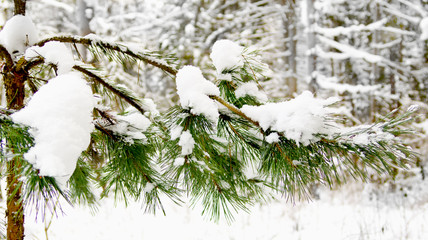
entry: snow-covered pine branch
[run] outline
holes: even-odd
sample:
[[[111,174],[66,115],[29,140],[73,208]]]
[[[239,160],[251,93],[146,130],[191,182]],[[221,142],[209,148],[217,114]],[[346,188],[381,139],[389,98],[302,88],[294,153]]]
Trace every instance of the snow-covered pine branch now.
[[[85,37],[71,36],[57,36],[45,39],[38,42],[34,45],[42,46],[49,42],[54,41],[66,43],[78,44],[82,44],[87,46],[91,48],[94,52],[101,51],[101,55],[108,56],[106,57],[116,56],[121,61],[125,55],[133,59],[137,59],[161,69],[167,73],[175,75],[177,71],[176,71],[174,67],[169,65],[166,61],[159,58],[159,55],[136,48],[134,49],[129,46],[123,45],[121,44],[104,41],[99,37],[94,35],[89,35]]]
[[[256,201],[263,201],[272,189],[292,197],[306,197],[310,184],[317,183],[333,186],[350,176],[367,180],[369,171],[375,171],[379,174],[392,173],[392,169],[405,167],[414,157],[414,153],[402,144],[398,136],[403,133],[397,126],[403,122],[392,119],[378,124],[347,129],[334,121],[332,105],[337,99],[317,99],[312,93],[304,91],[293,99],[285,101],[269,101],[258,81],[268,68],[257,58],[257,53],[228,40],[219,40],[213,46],[210,57],[215,68],[214,80],[206,77],[199,67],[185,66],[177,70],[157,55],[131,47],[102,40],[97,37],[58,36],[49,38],[30,45],[25,44],[11,65],[30,70],[46,64],[55,66],[55,75],[38,89],[22,109],[12,114],[13,121],[29,126],[20,132],[1,124],[0,131],[8,143],[5,147],[15,150],[16,161],[29,168],[18,173],[28,178],[24,201],[33,201],[37,204],[45,198],[61,195],[71,200],[94,203],[96,198],[90,188],[95,182],[101,189],[101,198],[113,194],[116,199],[127,202],[130,198],[143,201],[148,210],[162,209],[161,194],[179,202],[183,194],[189,197],[192,204],[202,203],[203,213],[216,220],[223,216],[231,220],[235,211],[244,210]],[[175,77],[180,104],[157,117],[149,119],[148,112],[156,112],[151,101],[144,106],[144,101],[85,67],[76,64],[73,54],[63,43],[82,44],[92,48],[94,53],[113,61],[141,60]],[[101,100],[109,95],[96,86],[98,84],[133,107],[115,110],[108,100],[95,108],[94,92]],[[24,70],[25,78],[36,77],[41,72]],[[91,88],[82,75],[89,77]],[[10,141],[12,132],[18,141]],[[36,188],[42,195],[33,194]],[[343,48],[335,42],[334,47]],[[23,144],[14,149],[15,144]],[[373,57],[368,53],[363,56]]]

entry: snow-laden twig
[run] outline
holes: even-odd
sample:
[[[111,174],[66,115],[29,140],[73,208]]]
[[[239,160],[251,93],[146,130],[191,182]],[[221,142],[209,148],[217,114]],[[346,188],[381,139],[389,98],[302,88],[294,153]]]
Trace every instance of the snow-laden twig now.
[[[361,25],[363,24],[358,25],[354,25],[346,27],[338,26],[340,27],[331,28],[327,28],[321,27],[316,24],[315,23],[314,30],[314,31],[325,36],[332,37],[340,35],[346,35],[352,33],[350,32],[371,31],[380,29],[380,27],[384,26],[387,21],[386,17],[384,19],[377,21],[367,25]]]
[[[108,50],[118,52],[130,56],[131,58],[138,59],[146,63],[159,68],[166,72],[176,76],[177,71],[174,67],[169,65],[163,61],[150,56],[148,53],[145,53],[136,49],[132,49],[127,46],[115,43],[104,41],[98,38],[92,37],[65,36],[55,36],[50,38],[45,39],[35,44],[36,46],[42,46],[48,42],[55,41],[67,43],[82,44],[87,46],[103,48]]]
[[[143,114],[145,113],[145,110],[137,103],[136,98],[133,98],[116,88],[100,77],[98,76],[94,73],[80,66],[76,65],[72,68],[84,74],[103,86],[122,99],[134,107],[140,112]]]

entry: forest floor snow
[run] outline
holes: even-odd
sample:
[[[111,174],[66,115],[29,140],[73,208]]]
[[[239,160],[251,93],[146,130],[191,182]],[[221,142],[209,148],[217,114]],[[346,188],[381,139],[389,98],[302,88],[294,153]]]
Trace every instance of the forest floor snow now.
[[[235,221],[229,225],[225,220],[215,223],[200,215],[201,211],[184,206],[165,203],[166,217],[160,211],[155,215],[145,213],[141,203],[131,202],[126,208],[123,203],[115,203],[111,198],[103,199],[96,212],[88,207],[80,206],[72,207],[64,203],[62,207],[64,213],[54,216],[47,231],[48,240],[61,240],[75,239],[86,240],[115,240],[119,239],[134,240],[149,239],[202,240],[219,239],[224,240],[229,239],[239,240],[300,239],[304,240],[323,239],[333,240],[338,239],[357,240],[368,239],[384,240],[415,239],[428,239],[428,228],[424,227],[428,220],[428,188],[426,182],[416,178],[404,180],[397,184],[384,184],[378,187],[373,184],[349,183],[336,190],[318,188],[316,199],[309,201],[292,203],[283,199],[252,207],[250,213],[241,212],[235,215]],[[34,214],[28,213],[26,217],[26,239],[47,239],[45,229],[52,217],[48,213],[45,224],[40,216],[36,220]]]

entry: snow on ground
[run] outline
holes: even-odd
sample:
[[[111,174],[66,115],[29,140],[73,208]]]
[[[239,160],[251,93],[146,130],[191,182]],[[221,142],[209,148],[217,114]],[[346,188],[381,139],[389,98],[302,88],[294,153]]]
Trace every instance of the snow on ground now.
[[[209,221],[200,216],[200,211],[170,204],[166,204],[167,216],[144,214],[140,203],[132,203],[126,208],[120,203],[115,206],[114,201],[110,199],[103,200],[97,213],[91,214],[90,208],[80,207],[72,208],[64,205],[65,215],[54,219],[49,229],[49,239],[79,239],[83,240],[90,239],[114,240],[119,239],[135,240],[146,239],[160,239],[191,240],[202,239],[206,240],[215,239],[245,240],[292,239],[312,240],[317,239],[341,240],[374,239],[428,239],[428,230],[424,227],[428,219],[428,204],[425,200],[428,192],[424,182],[418,180],[417,184],[411,183],[401,191],[397,188],[385,187],[381,190],[373,191],[373,185],[367,184],[348,184],[339,190],[331,191],[327,189],[319,191],[320,199],[309,202],[292,203],[281,200],[263,205],[257,205],[252,208],[250,214],[242,213],[237,214],[235,221],[229,226],[224,220],[217,224]],[[36,222],[33,215],[26,215],[26,239],[45,239],[44,226],[40,219]]]

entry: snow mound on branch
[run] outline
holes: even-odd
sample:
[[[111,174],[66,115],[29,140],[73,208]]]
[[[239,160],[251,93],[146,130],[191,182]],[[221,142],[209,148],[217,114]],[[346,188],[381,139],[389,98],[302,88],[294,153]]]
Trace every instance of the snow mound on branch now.
[[[47,42],[43,47],[35,46],[31,47],[26,50],[25,55],[25,59],[29,60],[33,58],[42,57],[44,58],[45,62],[53,64],[58,67],[58,74],[62,74],[70,72],[75,63],[72,53],[66,46],[64,43],[56,42]]]
[[[426,17],[422,19],[419,25],[420,26],[421,34],[420,39],[423,41],[428,40],[428,17]]]
[[[188,130],[181,133],[180,139],[178,143],[178,145],[182,147],[182,153],[181,153],[183,156],[188,155],[192,153],[194,148],[195,142],[189,130]]]
[[[242,58],[242,53],[244,48],[237,44],[229,40],[219,40],[214,43],[210,56],[216,69],[219,74],[221,74],[223,70],[231,69],[243,66],[244,62]]]
[[[8,51],[11,55],[15,56],[24,53],[26,48],[34,44],[38,41],[38,33],[36,28],[30,17],[25,16],[21,15],[16,15],[8,20],[5,24],[2,31],[0,33],[0,42]]]
[[[259,90],[256,82],[246,82],[238,87],[235,91],[235,93],[236,97],[241,98],[239,97],[244,97],[247,95],[255,97],[255,98],[261,102],[266,102],[269,100],[268,99],[267,95]]]
[[[181,107],[186,109],[190,109],[191,113],[197,115],[203,115],[213,122],[217,122],[219,115],[217,106],[213,100],[208,96],[216,96],[220,95],[219,90],[213,83],[209,81],[204,78],[200,69],[196,67],[190,66],[185,66],[178,71],[176,79],[177,88],[177,92],[180,98]]]
[[[108,129],[120,135],[125,136],[124,140],[132,145],[134,142],[134,140],[139,140],[143,142],[147,142],[147,138],[144,132],[150,127],[151,123],[149,119],[136,109],[133,107],[131,107],[126,110],[127,113],[124,115],[114,115],[114,119],[116,119],[117,123],[113,125],[106,127]]]
[[[294,99],[287,101],[276,103],[270,103],[260,106],[252,106],[246,105],[241,108],[242,113],[243,112],[253,120],[259,123],[263,130],[269,129],[283,134],[288,139],[294,140],[298,144],[300,143],[306,146],[312,142],[320,140],[314,135],[319,134],[333,134],[331,123],[327,124],[325,120],[331,110],[325,106],[328,106],[339,100],[336,98],[331,98],[324,100],[314,98],[313,94],[307,90]],[[270,139],[268,140],[273,142],[277,139]]]
[[[95,102],[92,93],[91,89],[86,83],[82,76],[75,73],[68,73],[52,79],[45,85],[40,88],[33,96],[26,107],[12,115],[12,118],[15,122],[31,126],[30,133],[34,136],[35,144],[23,157],[41,172],[38,175],[55,177],[59,183],[65,185],[69,178],[73,173],[75,169],[77,161],[80,155],[89,145],[91,136],[90,135],[94,127],[92,123],[92,111]]]

